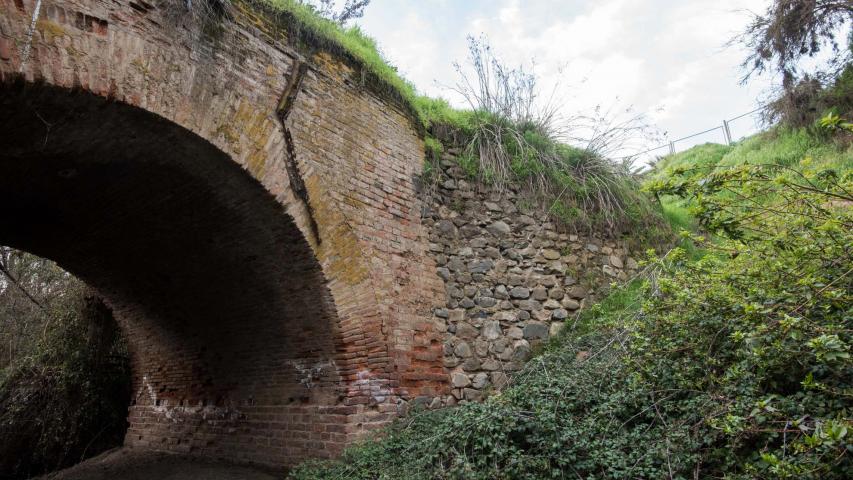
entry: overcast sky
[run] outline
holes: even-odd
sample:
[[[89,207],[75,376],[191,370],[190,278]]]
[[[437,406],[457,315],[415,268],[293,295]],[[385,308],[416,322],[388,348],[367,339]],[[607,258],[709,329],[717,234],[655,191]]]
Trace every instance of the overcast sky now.
[[[544,90],[559,84],[558,96],[567,114],[601,105],[631,106],[648,115],[655,125],[673,140],[720,124],[722,120],[753,110],[769,82],[763,78],[744,86],[739,84],[744,51],[724,45],[749,22],[749,11],[763,12],[770,0],[600,0],[594,1],[516,0],[373,0],[358,23],[369,35],[376,38],[385,57],[422,92],[461,103],[447,87],[458,80],[453,61],[464,62],[467,54],[466,35],[486,35],[497,54],[508,64],[534,62]],[[738,137],[755,132],[756,125],[750,117],[732,123],[733,136]],[[693,140],[722,142],[722,134],[716,131]],[[690,142],[681,142],[678,149],[686,148]]]

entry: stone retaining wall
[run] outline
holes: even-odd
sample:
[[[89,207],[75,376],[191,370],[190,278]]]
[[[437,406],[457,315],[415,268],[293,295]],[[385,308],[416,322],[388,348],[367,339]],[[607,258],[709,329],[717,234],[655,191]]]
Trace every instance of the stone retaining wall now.
[[[452,390],[439,404],[446,405],[481,400],[490,389],[499,389],[506,385],[512,373],[519,370],[535,348],[577,317],[581,309],[603,293],[611,282],[627,280],[639,267],[623,242],[560,232],[541,209],[513,190],[499,191],[471,180],[450,156],[445,155],[439,163],[437,185],[425,192],[428,202],[422,216],[424,222],[430,229],[430,250],[435,259],[438,275],[444,282],[446,304],[433,312],[444,324],[443,362],[450,375]]]

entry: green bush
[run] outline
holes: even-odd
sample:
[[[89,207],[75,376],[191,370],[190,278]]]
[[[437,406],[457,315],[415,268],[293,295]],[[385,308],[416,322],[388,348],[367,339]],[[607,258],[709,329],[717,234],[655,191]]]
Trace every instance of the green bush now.
[[[820,118],[830,111],[846,117],[853,115],[853,65],[848,64],[841,72],[819,80],[814,77],[805,77],[787,89],[780,91],[775,99],[768,106],[765,113],[772,119],[790,128],[806,128],[813,129]],[[853,48],[853,44],[848,47]]]
[[[853,175],[829,169],[806,172],[779,165],[739,165],[695,175],[676,181],[668,191],[694,200],[693,210],[703,228],[728,238],[713,248],[722,255],[709,256],[676,271],[656,284],[667,301],[649,303],[648,314],[659,319],[657,327],[633,339],[644,355],[636,357],[636,368],[655,374],[665,369],[673,372],[661,386],[670,389],[696,389],[703,392],[709,414],[703,421],[724,443],[716,452],[723,472],[731,472],[733,478],[846,478],[852,473],[846,431],[850,424],[852,366],[848,354],[853,324],[853,280],[850,276],[853,265],[853,218],[851,214]]]

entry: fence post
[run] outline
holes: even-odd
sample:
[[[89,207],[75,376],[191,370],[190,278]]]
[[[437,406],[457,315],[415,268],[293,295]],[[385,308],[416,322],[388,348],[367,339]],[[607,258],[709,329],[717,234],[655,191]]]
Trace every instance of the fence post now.
[[[674,142],[670,142],[669,145],[669,150],[671,155],[675,154],[675,151]]]
[[[730,146],[732,143],[732,139],[728,121],[727,120],[723,120],[723,128],[726,144]]]

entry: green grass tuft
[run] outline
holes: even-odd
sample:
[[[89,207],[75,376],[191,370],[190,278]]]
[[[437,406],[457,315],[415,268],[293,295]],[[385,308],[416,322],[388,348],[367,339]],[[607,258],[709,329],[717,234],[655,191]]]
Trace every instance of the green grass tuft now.
[[[474,112],[469,110],[457,109],[453,107],[443,98],[433,98],[421,95],[414,98],[414,104],[421,116],[423,122],[426,127],[439,126],[445,126],[463,131],[469,134],[473,127],[473,122]]]

